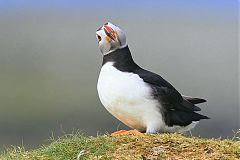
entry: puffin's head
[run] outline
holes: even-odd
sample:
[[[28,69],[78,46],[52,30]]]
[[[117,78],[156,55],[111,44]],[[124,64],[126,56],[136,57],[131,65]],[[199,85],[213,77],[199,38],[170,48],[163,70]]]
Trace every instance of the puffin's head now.
[[[126,42],[126,37],[124,32],[118,27],[109,22],[107,23],[106,23],[101,27],[97,30],[96,35],[96,37],[98,41],[100,51],[105,55],[117,49],[125,47],[127,45]]]

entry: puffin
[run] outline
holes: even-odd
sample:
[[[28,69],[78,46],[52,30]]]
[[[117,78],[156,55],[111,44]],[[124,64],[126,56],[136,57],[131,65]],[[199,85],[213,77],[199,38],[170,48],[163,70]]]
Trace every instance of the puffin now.
[[[203,119],[208,119],[210,118],[196,112],[202,110],[195,104],[206,102],[205,99],[181,95],[172,85],[159,75],[142,68],[133,60],[131,53],[126,40],[126,35],[124,31],[117,26],[109,22],[106,23],[96,31],[96,37],[98,42],[98,46],[103,56],[102,66],[100,72],[97,84],[97,89],[100,101],[107,110],[109,112],[115,117],[129,127],[140,133],[152,133],[175,132],[180,132],[180,133],[188,131],[195,127],[198,122]]]

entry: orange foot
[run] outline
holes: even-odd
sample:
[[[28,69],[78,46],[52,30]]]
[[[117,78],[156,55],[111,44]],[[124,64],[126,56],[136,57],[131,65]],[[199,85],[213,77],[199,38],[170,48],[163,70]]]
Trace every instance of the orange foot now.
[[[129,131],[125,130],[121,130],[111,133],[111,136],[124,135],[144,135],[144,134],[136,130],[127,130]]]

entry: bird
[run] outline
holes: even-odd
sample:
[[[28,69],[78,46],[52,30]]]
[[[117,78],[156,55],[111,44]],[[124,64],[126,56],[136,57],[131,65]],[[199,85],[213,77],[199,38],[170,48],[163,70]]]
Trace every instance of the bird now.
[[[183,133],[190,130],[195,127],[198,122],[203,119],[210,119],[206,116],[198,113],[197,112],[201,110],[196,104],[206,102],[206,99],[187,96],[180,94],[172,85],[159,75],[144,69],[137,65],[133,59],[126,40],[126,35],[124,31],[110,22],[108,22],[101,26],[96,32],[96,37],[98,44],[98,46],[103,56],[102,65],[98,79],[97,85],[97,89],[100,101],[107,110],[109,112],[115,117],[129,127],[140,133],[154,133],[177,132]],[[115,134],[125,132],[125,129],[117,132]]]

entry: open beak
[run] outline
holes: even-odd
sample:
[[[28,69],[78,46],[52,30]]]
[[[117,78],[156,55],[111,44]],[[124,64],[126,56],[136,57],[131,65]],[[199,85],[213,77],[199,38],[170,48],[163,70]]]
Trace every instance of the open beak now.
[[[106,35],[112,39],[112,40],[116,40],[116,34],[113,29],[106,24],[104,24],[103,28]]]
[[[99,43],[101,40],[101,36],[97,34],[96,33],[96,37]]]

